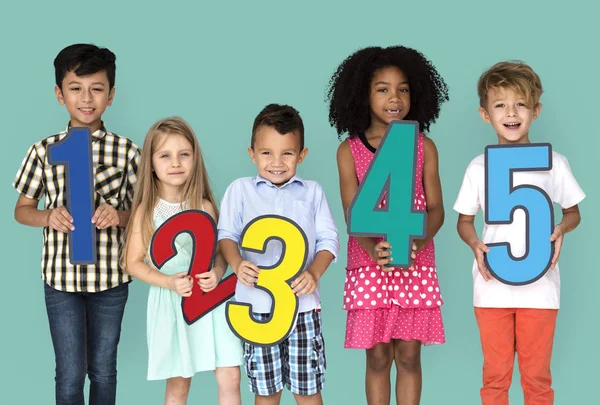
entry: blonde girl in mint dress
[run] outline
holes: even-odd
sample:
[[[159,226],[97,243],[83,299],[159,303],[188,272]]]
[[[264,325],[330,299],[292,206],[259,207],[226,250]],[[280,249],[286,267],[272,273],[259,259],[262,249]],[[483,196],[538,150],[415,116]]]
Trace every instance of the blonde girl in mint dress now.
[[[204,371],[214,370],[218,388],[219,404],[241,404],[240,391],[240,366],[242,362],[242,345],[229,328],[225,318],[225,302],[189,326],[183,318],[181,300],[191,295],[193,283],[197,282],[204,292],[214,290],[228,267],[221,254],[217,250],[212,270],[199,275],[195,281],[187,274],[192,254],[192,238],[187,234],[180,234],[175,241],[177,254],[158,270],[149,262],[148,249],[154,230],[172,216],[182,211],[190,209],[200,209],[211,215],[216,222],[218,217],[217,206],[211,190],[198,141],[191,127],[181,118],[168,118],[155,123],[147,134],[142,151],[130,222],[127,232],[124,259],[127,271],[132,276],[150,284],[147,312],[147,336],[149,356],[147,380],[166,380],[165,404],[186,404],[193,374]]]

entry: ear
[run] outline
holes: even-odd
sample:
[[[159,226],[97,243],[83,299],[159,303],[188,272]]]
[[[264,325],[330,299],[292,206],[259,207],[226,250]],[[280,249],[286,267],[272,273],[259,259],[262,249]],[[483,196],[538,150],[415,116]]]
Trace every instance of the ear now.
[[[107,105],[107,106],[111,106],[114,98],[115,92],[115,87],[114,87],[110,90]]]
[[[253,162],[256,163],[256,159],[254,151],[252,148],[253,147],[248,147],[248,151]]]
[[[542,108],[542,104],[540,103],[539,103],[534,107],[533,114],[533,118],[534,120],[537,119],[537,118],[541,112]]]
[[[299,155],[298,164],[302,162],[307,154],[308,152],[308,148],[304,148],[300,153]]]
[[[55,95],[60,105],[64,105],[65,103],[61,88],[59,86],[55,86],[54,89]]]
[[[481,106],[478,110],[479,113],[483,121],[489,124],[491,121],[488,113],[487,110],[482,107]]]

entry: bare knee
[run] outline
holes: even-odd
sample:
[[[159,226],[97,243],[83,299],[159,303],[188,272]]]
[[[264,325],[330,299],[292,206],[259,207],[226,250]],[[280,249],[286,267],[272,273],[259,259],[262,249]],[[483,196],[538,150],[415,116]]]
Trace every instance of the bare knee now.
[[[395,363],[397,368],[410,373],[416,373],[421,371],[420,343],[415,341],[407,342],[400,341],[396,343],[394,357]]]
[[[372,348],[367,350],[367,368],[369,371],[377,373],[388,372],[391,368],[392,363],[394,359],[394,353],[391,344],[385,343],[380,343]]]
[[[191,382],[191,378],[187,378],[175,377],[167,380],[167,385],[165,399],[165,405],[178,404],[184,403],[187,399],[189,393]]]
[[[240,373],[240,367],[218,367],[215,371],[215,376],[219,390],[224,391],[239,391],[241,378]]]

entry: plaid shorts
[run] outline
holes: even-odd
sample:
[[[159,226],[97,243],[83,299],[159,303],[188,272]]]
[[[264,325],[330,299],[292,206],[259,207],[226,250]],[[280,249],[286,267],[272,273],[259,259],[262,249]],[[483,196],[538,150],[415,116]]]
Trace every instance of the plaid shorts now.
[[[261,396],[272,395],[282,390],[284,386],[293,393],[306,396],[316,394],[324,388],[326,363],[324,341],[321,330],[321,316],[317,309],[298,314],[296,325],[288,338],[278,345],[270,347],[262,347],[244,343],[244,353],[245,369],[248,377],[250,391]],[[270,314],[255,314],[254,317],[258,320],[266,320]]]

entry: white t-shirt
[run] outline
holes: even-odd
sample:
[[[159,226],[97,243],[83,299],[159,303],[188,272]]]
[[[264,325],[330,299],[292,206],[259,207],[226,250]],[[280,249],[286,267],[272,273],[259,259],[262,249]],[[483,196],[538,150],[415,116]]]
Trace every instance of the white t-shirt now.
[[[548,270],[545,275],[533,283],[521,286],[507,285],[495,279],[486,282],[479,273],[477,264],[474,259],[472,270],[474,285],[474,306],[493,308],[521,308],[558,309],[560,304],[560,277],[558,265],[552,270]],[[513,186],[525,184],[538,186],[546,192],[552,201],[559,204],[561,208],[569,208],[579,203],[585,198],[585,194],[573,176],[567,158],[552,151],[553,166],[551,171],[513,172]],[[482,154],[473,159],[467,168],[460,191],[453,209],[464,215],[476,215],[480,208],[485,216],[485,156]],[[481,239],[484,243],[509,242],[513,256],[522,257],[525,253],[526,245],[525,236],[526,217],[523,209],[516,209],[514,216],[514,223],[506,225],[489,225],[485,223]]]

